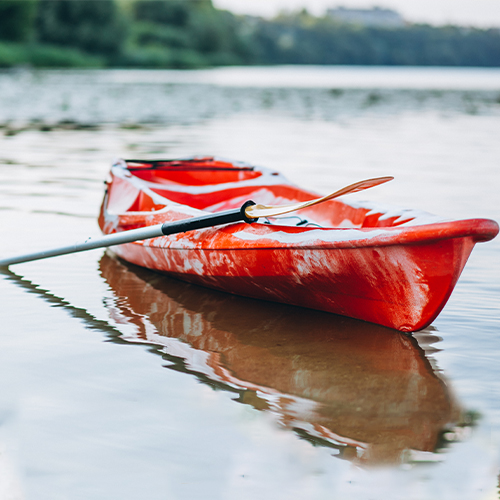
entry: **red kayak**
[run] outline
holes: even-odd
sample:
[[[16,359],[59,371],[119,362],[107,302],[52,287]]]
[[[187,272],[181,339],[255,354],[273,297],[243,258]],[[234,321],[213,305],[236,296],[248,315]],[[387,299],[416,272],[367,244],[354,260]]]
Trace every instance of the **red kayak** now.
[[[369,203],[350,202],[344,198],[329,201],[280,217],[261,218],[252,224],[241,222],[129,243],[114,247],[116,253],[127,261],[186,281],[235,294],[316,309],[372,322],[402,331],[415,331],[428,326],[444,307],[476,242],[492,240],[500,229],[495,221],[484,219],[446,221],[424,212]],[[120,160],[113,165],[99,219],[101,230],[107,234],[238,208],[246,201],[269,205],[283,205],[316,199],[318,195],[293,185],[278,172],[240,162],[232,162],[210,157],[196,157],[182,160]]]

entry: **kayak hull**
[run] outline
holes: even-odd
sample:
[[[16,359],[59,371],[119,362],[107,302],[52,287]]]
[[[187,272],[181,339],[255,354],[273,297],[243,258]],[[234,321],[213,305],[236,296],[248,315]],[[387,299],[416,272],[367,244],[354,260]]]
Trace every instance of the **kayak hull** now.
[[[325,311],[368,321],[404,331],[414,331],[429,325],[443,308],[451,293],[474,245],[471,237],[419,246],[414,246],[353,249],[313,249],[301,250],[279,249],[220,250],[158,249],[150,249],[146,252],[136,244],[122,245],[115,252],[122,258],[137,265],[162,272],[185,281],[231,293]]]
[[[355,222],[343,228],[319,227],[301,227],[256,223],[251,225],[238,223],[117,246],[113,249],[120,257],[134,264],[164,273],[185,281],[239,295],[316,309],[367,321],[407,332],[425,328],[434,320],[446,303],[476,242],[491,239],[498,231],[498,224],[482,218],[463,221],[440,222],[420,225],[382,225],[355,227]],[[154,198],[156,210],[136,211],[139,195],[145,200],[151,195],[151,178],[141,190],[141,179],[128,182],[121,165],[115,168],[101,212],[100,225],[105,233],[189,217],[193,215],[184,205],[159,203],[160,199]],[[113,212],[110,199],[111,195],[122,204],[121,213]],[[324,202],[326,211],[333,208],[348,210],[334,202]],[[240,201],[231,187],[232,205]],[[257,196],[262,189],[259,184],[250,194]],[[305,213],[320,219],[317,212]],[[213,199],[220,200],[221,194],[219,190]],[[313,197],[310,193],[304,192],[302,198]],[[122,210],[128,204],[133,210]],[[130,200],[123,204],[126,195]],[[136,206],[128,202],[133,199]],[[118,189],[124,194],[121,198]]]

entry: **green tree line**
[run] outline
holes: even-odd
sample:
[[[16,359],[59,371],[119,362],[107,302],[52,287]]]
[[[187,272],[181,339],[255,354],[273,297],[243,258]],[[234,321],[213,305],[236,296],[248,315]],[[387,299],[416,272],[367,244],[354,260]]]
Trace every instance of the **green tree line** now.
[[[223,65],[276,64],[339,64],[386,65],[500,66],[500,29],[481,30],[454,26],[436,27],[425,25],[410,25],[395,29],[367,27],[338,23],[328,16],[314,17],[305,11],[279,16],[272,20],[237,15],[215,8],[209,0],[0,0],[0,68],[26,64],[38,67],[118,67],[193,68]]]

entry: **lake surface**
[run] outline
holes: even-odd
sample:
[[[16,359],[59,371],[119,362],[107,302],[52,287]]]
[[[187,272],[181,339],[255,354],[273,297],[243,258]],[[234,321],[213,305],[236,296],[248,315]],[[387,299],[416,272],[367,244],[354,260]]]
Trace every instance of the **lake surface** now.
[[[500,238],[476,246],[448,304],[429,330],[408,335],[333,315],[235,297],[167,279],[125,263],[100,250],[13,266],[0,274],[0,498],[11,499],[277,499],[462,500],[498,498],[500,456]],[[450,218],[500,218],[500,70],[463,69],[284,67],[280,68],[232,68],[197,71],[32,71],[23,69],[0,73],[0,171],[1,257],[66,244],[99,235],[96,219],[109,166],[114,158],[174,158],[198,154],[217,155],[278,169],[293,182],[323,194],[364,178],[393,174],[395,181],[351,197],[423,210]]]

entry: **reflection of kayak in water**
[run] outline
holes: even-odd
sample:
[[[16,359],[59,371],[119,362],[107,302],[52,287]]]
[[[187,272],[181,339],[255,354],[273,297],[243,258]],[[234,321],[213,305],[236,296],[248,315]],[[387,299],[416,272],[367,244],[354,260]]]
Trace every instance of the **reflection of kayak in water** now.
[[[132,267],[105,254],[100,263],[101,273],[117,298],[108,306],[115,322],[135,325],[136,331],[123,337],[130,341],[163,345],[166,354],[183,359],[187,371],[198,374],[209,381],[240,393],[240,401],[274,413],[282,425],[317,443],[339,449],[342,456],[370,463],[399,463],[407,450],[431,452],[437,449],[442,432],[460,418],[460,412],[442,380],[435,375],[424,353],[414,338],[379,326],[329,314],[247,299],[208,290],[166,278],[141,268]]]

